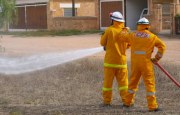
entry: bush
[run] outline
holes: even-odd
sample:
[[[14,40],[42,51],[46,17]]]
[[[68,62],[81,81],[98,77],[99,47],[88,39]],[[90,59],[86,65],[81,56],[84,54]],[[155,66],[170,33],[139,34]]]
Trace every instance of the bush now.
[[[180,19],[180,14],[176,14],[177,15],[174,17],[179,17]]]

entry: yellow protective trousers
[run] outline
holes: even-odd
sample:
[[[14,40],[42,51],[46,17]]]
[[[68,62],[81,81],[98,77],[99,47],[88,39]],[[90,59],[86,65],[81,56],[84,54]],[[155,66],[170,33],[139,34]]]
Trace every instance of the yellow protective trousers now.
[[[123,103],[125,98],[125,97],[127,93],[128,87],[128,73],[127,68],[118,68],[104,67],[104,81],[102,91],[103,89],[103,98],[104,104],[110,104],[112,100],[112,87],[114,78],[115,76],[118,84],[119,93]]]
[[[147,98],[148,106],[149,110],[153,110],[157,108],[158,106],[157,101],[156,103],[155,88],[155,79],[154,75],[153,64],[150,59],[146,58],[146,56],[142,54],[137,54],[139,55],[133,55],[131,61],[131,74],[128,88],[128,92],[126,96],[125,102],[124,104],[129,106],[134,103],[135,92],[138,90],[138,86],[141,76],[142,76],[146,89]]]

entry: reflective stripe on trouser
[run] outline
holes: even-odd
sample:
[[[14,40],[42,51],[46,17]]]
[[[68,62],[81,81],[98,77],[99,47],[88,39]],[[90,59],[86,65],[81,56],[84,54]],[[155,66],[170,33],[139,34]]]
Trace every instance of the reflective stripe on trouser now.
[[[159,107],[158,106],[156,99],[156,96],[154,95],[152,96],[147,96],[146,99],[147,97],[148,106],[149,110],[153,110]]]
[[[119,91],[123,104],[125,100],[127,94],[128,86],[123,86],[119,87]]]
[[[147,92],[147,96],[146,99],[147,97],[148,106],[149,110],[154,110],[154,109],[158,108],[158,103],[157,105],[156,99],[155,92]]]
[[[104,68],[104,76],[103,91],[103,97],[104,103],[111,103],[112,97],[112,90],[113,80],[115,76],[118,83],[119,88],[124,89],[120,91],[120,95],[123,99],[124,98],[127,90],[125,90],[128,85],[128,74],[127,69],[122,68],[122,69],[115,68],[105,67]],[[122,92],[124,93],[121,93]]]
[[[106,88],[104,87],[102,88],[103,92],[104,104],[110,104],[111,102],[112,92],[112,88]]]
[[[104,63],[104,67],[119,68],[127,68],[127,64],[121,64],[123,65],[117,64],[112,64]]]
[[[128,86],[120,86],[119,89],[119,91],[128,90]]]
[[[135,91],[129,89],[126,95],[124,102],[125,105],[129,106],[134,103]]]

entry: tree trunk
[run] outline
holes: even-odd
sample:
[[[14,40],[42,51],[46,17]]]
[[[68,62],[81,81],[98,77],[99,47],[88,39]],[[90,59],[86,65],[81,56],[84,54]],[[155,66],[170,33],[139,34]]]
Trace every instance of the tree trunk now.
[[[7,21],[6,20],[4,28],[4,32],[8,32],[8,27],[9,25]]]

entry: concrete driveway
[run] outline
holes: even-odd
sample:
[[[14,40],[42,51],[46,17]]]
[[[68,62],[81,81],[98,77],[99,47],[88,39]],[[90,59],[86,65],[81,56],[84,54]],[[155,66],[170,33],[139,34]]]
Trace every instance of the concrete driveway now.
[[[99,45],[100,35],[98,34],[91,34],[89,35],[84,35],[70,36],[66,36],[50,37],[52,36],[44,37],[17,37],[9,35],[3,35],[0,42],[1,47],[6,48],[5,49],[5,51],[2,50],[2,48],[1,49],[0,55],[3,56],[23,56],[27,55],[40,54],[47,53],[71,51],[73,50],[98,47],[101,45]]]

